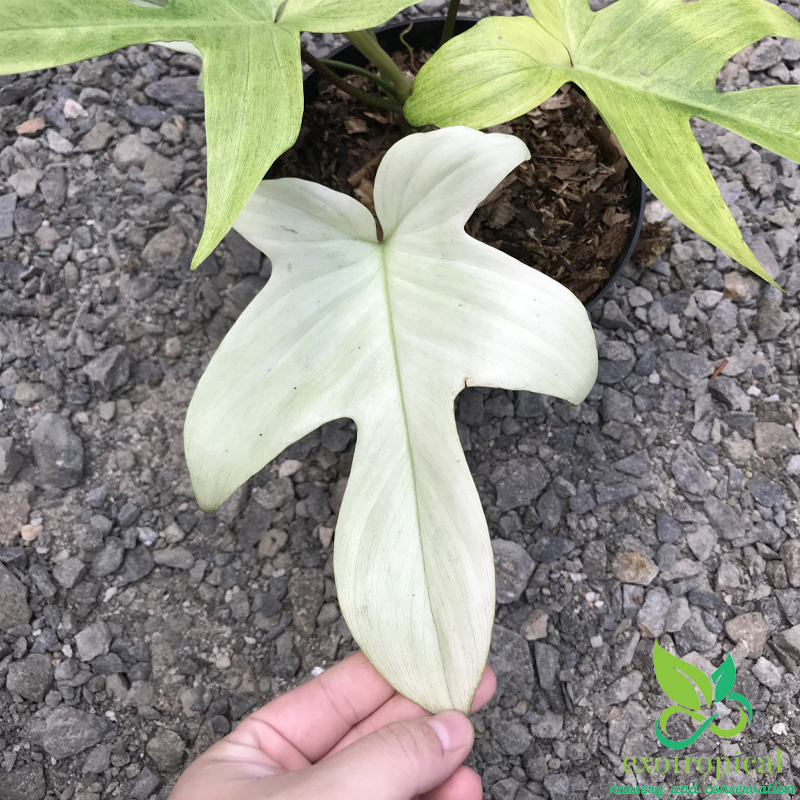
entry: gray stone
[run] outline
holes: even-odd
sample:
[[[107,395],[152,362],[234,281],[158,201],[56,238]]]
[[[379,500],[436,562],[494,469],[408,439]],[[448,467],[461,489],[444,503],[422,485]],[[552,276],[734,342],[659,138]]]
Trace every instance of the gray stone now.
[[[123,117],[133,124],[140,127],[157,128],[163,123],[166,115],[164,111],[154,106],[148,105],[140,106],[130,101],[128,101],[122,113]]]
[[[132,166],[143,166],[145,161],[152,151],[136,134],[130,134],[119,141],[114,149],[113,156],[115,162],[118,167],[123,170],[127,170]]]
[[[710,393],[715,399],[719,400],[732,410],[736,411],[749,412],[751,405],[749,397],[734,379],[723,376],[719,376],[709,383],[709,389]]]
[[[102,775],[109,769],[111,762],[111,750],[106,744],[97,744],[89,753],[84,763],[81,771],[84,776],[89,775]]]
[[[642,477],[651,472],[651,465],[649,457],[646,451],[643,450],[614,462],[613,467],[617,470],[634,477]]]
[[[681,630],[684,624],[688,621],[690,614],[689,601],[684,597],[673,598],[670,604],[664,623],[664,630],[669,633],[674,633]]]
[[[737,325],[738,315],[737,307],[728,299],[724,299],[715,307],[711,315],[708,325],[710,332],[717,334],[723,334],[731,331],[735,329]]]
[[[637,670],[633,670],[627,674],[620,677],[611,683],[606,692],[605,697],[606,702],[612,705],[616,705],[626,702],[630,697],[638,692],[643,680],[643,674]]]
[[[184,167],[183,162],[179,159],[169,159],[156,153],[152,153],[146,158],[142,172],[138,179],[146,183],[154,180],[164,188],[168,190],[175,190],[180,182]]]
[[[520,633],[529,641],[534,641],[546,638],[547,632],[548,617],[547,613],[540,609],[534,609],[520,626]]]
[[[54,758],[59,759],[74,756],[99,743],[117,731],[115,726],[105,717],[70,707],[60,706],[51,713],[47,720],[42,742],[45,751]]]
[[[534,658],[536,666],[536,671],[541,688],[547,691],[556,689],[558,681],[558,676],[560,661],[560,655],[558,650],[550,644],[538,640],[534,645]]]
[[[775,635],[774,640],[778,647],[794,658],[796,660],[800,660],[800,623]]]
[[[775,595],[778,600],[780,607],[790,624],[794,625],[800,623],[800,589],[775,589]]]
[[[34,168],[27,168],[29,169],[19,170],[10,177],[7,182],[15,191],[18,197],[27,197],[33,195],[36,191],[38,185],[44,174],[41,170]]]
[[[633,326],[622,311],[615,300],[608,300],[604,302],[600,320],[600,326],[614,330],[619,329],[632,330]]]
[[[621,482],[602,486],[597,489],[597,503],[609,505],[626,502],[636,496],[639,490],[635,485],[627,482]]]
[[[724,539],[736,539],[745,536],[745,526],[742,514],[716,497],[712,495],[706,498],[704,505],[704,510],[714,530]]]
[[[612,573],[622,583],[644,586],[649,585],[659,572],[659,567],[647,556],[639,552],[626,552],[616,554],[611,565]]]
[[[267,510],[276,509],[281,507],[295,498],[293,481],[288,477],[270,479],[264,486],[252,489],[251,497],[261,506]]]
[[[242,274],[259,274],[261,267],[262,253],[253,245],[252,245],[242,236],[237,231],[231,230],[223,240],[228,250],[232,255],[237,268]]]
[[[716,644],[717,638],[713,632],[709,631],[702,617],[702,611],[698,608],[691,608],[689,618],[680,630],[674,634],[676,648],[681,656],[693,651],[704,652],[708,650]]]
[[[769,341],[775,341],[781,334],[790,322],[790,316],[781,310],[780,303],[767,299],[760,302],[754,323],[754,327],[758,335],[760,341],[764,342]]]
[[[544,492],[537,502],[536,507],[537,513],[545,530],[551,531],[557,528],[564,514],[564,505],[558,494],[551,489]]]
[[[512,777],[508,777],[498,781],[491,786],[489,793],[491,800],[516,800],[522,788],[518,780]]]
[[[532,736],[537,739],[542,739],[551,740],[560,738],[563,727],[564,718],[563,714],[554,712],[549,710],[539,712],[533,711],[526,715]]]
[[[606,421],[615,421],[627,423],[632,423],[634,420],[633,401],[631,397],[607,386],[603,390],[602,415]]]
[[[675,451],[670,464],[670,471],[681,490],[689,494],[704,496],[708,491],[708,477],[705,470],[700,462],[684,448],[680,447]]]
[[[717,535],[709,525],[701,525],[698,529],[687,536],[687,543],[690,549],[697,559],[702,562],[709,558],[712,553],[717,542]]]
[[[104,351],[85,366],[84,371],[89,378],[95,389],[107,395],[122,387],[128,380],[130,372],[130,358],[124,345],[115,345]]]
[[[637,624],[642,634],[651,638],[658,638],[665,630],[666,619],[671,605],[669,597],[663,589],[653,589],[647,593],[645,602],[637,616]]]
[[[756,658],[761,656],[769,634],[769,630],[761,613],[755,612],[740,615],[728,620],[724,626],[725,632],[732,641],[736,643],[743,641],[747,644],[749,656]]]
[[[755,436],[756,448],[761,455],[768,458],[777,458],[786,453],[795,453],[800,452],[800,440],[794,432],[791,427],[773,422],[757,422],[755,426]]]
[[[0,196],[0,239],[5,239],[13,237],[14,233],[14,226],[13,222],[17,199],[16,193],[11,193]]]
[[[19,661],[13,662],[9,665],[6,681],[6,688],[11,692],[33,702],[42,702],[52,682],[54,670],[51,659],[47,654],[32,654]]]
[[[519,599],[526,587],[535,567],[535,563],[521,545],[511,541],[499,539],[494,539],[492,543],[495,567],[496,601],[501,604],[514,602]]]
[[[760,657],[757,661],[752,670],[753,674],[759,682],[766,686],[773,691],[780,689],[782,681],[782,674],[780,669],[766,658]]]
[[[80,559],[76,557],[71,557],[56,565],[53,570],[53,575],[56,581],[63,587],[67,589],[72,589],[81,579],[85,575],[87,567],[85,563]]]
[[[24,77],[3,85],[0,89],[0,107],[5,106],[13,105],[34,93],[37,87],[36,82],[30,77]]]
[[[189,113],[202,111],[204,107],[204,95],[197,90],[197,77],[187,76],[189,77],[168,77],[151,84],[145,88],[145,93],[149,98],[167,106],[173,107],[180,113]]]
[[[112,574],[118,570],[122,564],[125,553],[125,549],[121,539],[114,537],[110,537],[105,543],[104,547],[95,557],[90,570],[92,576],[96,578],[105,577]]]
[[[111,633],[106,622],[99,621],[85,628],[76,634],[75,639],[77,647],[78,658],[84,662],[88,662],[99,656],[104,655],[109,652],[111,641]]]
[[[659,357],[657,363],[659,374],[670,383],[679,388],[687,389],[699,381],[709,377],[713,372],[714,366],[702,357],[686,351],[670,351]]]
[[[0,437],[0,484],[10,484],[19,472],[23,464],[23,460],[15,448],[15,442],[13,437]]]
[[[74,486],[81,480],[83,474],[84,452],[82,440],[73,431],[68,418],[52,413],[44,416],[33,431],[31,438],[34,455],[42,482],[64,489]]]
[[[739,162],[752,152],[752,144],[742,137],[730,131],[728,131],[716,139],[716,144],[722,149],[730,163],[734,164]]]
[[[65,155],[72,153],[75,148],[70,141],[54,129],[47,129],[43,138],[45,143],[49,149],[58,154]]]
[[[528,505],[539,497],[546,488],[550,478],[549,474],[537,458],[515,458],[504,463],[495,468],[491,475],[490,479],[497,492],[497,505],[500,511],[504,512]]]
[[[183,547],[174,547],[155,551],[153,555],[153,559],[157,565],[182,570],[190,570],[194,564],[195,560],[193,554],[187,549]]]
[[[153,685],[150,681],[142,680],[134,680],[131,685],[125,700],[126,705],[136,707],[151,707],[155,702],[155,689]]]
[[[47,204],[57,209],[63,205],[66,199],[67,191],[67,179],[65,170],[61,169],[50,169],[40,183],[39,188]]]
[[[87,152],[96,152],[104,149],[115,135],[116,133],[114,126],[107,122],[99,122],[83,137],[80,143],[81,149]]]
[[[559,559],[573,550],[575,546],[574,542],[568,539],[550,534],[540,534],[536,538],[533,544],[529,547],[528,552],[535,561],[543,563],[551,563]]]
[[[783,563],[789,585],[796,588],[800,588],[800,540],[791,539],[784,542],[780,549],[780,553]]]
[[[4,564],[0,563],[0,630],[8,630],[16,626],[28,623],[31,616],[31,611],[27,602],[27,594],[24,586],[7,568]]]
[[[747,65],[748,70],[752,72],[766,70],[778,64],[783,59],[783,52],[780,43],[775,39],[766,39],[760,43],[750,55]]]
[[[779,486],[772,482],[755,475],[747,481],[747,488],[756,503],[768,508],[782,505],[785,498]]]
[[[43,800],[47,792],[43,768],[41,763],[29,763],[9,772],[0,771],[0,797],[4,800]]]
[[[186,248],[188,241],[184,232],[180,227],[173,225],[158,233],[148,242],[142,253],[143,260],[153,268],[163,270],[170,270],[178,266],[182,255]]]
[[[148,800],[161,784],[161,778],[147,767],[144,767],[134,781],[130,791],[130,795],[133,800]]]
[[[152,571],[155,565],[153,556],[146,545],[141,544],[126,552],[121,579],[122,585],[136,582],[142,579]]]
[[[491,730],[493,742],[503,754],[512,756],[524,753],[530,745],[531,741],[531,736],[527,729],[520,723],[513,721],[500,720],[493,723]]]
[[[295,627],[303,634],[312,635],[316,626],[316,618],[324,601],[324,578],[320,570],[312,569],[300,570],[291,577],[288,587],[288,595],[292,608]]]
[[[569,785],[570,785],[569,777],[565,774],[551,773],[544,780],[544,785],[550,796],[550,800],[568,800]]]
[[[675,518],[665,511],[659,510],[656,515],[656,532],[660,542],[673,544],[679,539],[682,534],[682,526]]]
[[[494,671],[497,679],[497,687],[496,697],[499,701],[502,695],[527,700],[531,698],[534,681],[534,673],[528,644],[522,636],[495,623],[493,630],[488,662]]]

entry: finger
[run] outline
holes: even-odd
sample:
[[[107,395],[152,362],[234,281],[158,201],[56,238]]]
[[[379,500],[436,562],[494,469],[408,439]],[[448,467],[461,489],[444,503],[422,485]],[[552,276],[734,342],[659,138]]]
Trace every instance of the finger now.
[[[420,800],[482,800],[483,794],[482,782],[477,773],[469,767],[460,766],[453,774],[437,787],[421,795]]]
[[[304,784],[304,797],[324,797],[328,800],[410,800],[444,783],[461,765],[472,747],[474,732],[469,719],[458,711],[447,711],[433,717],[394,722],[356,741],[348,747],[321,761],[308,770]]]
[[[370,734],[394,721],[398,721],[422,718],[430,715],[422,707],[400,694],[396,694],[377,710],[353,727],[332,749],[325,757],[329,756],[348,746],[359,739]],[[472,702],[471,710],[472,714],[483,707],[492,697],[496,689],[496,677],[492,669],[487,666],[484,672]]]
[[[348,733],[351,728],[386,703],[396,692],[380,675],[361,652],[345,659],[305,684],[274,700],[245,719],[231,736],[270,754],[288,769],[297,769],[307,765],[298,758],[299,754],[312,763],[320,758]]]

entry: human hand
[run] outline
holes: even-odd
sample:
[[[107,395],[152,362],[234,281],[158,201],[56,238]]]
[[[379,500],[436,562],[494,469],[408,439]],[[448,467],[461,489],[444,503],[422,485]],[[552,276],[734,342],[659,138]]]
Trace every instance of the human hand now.
[[[432,717],[418,705],[397,693],[378,673],[362,653],[357,653],[245,718],[232,733],[220,740],[190,765],[171,792],[169,800],[411,800],[418,797],[428,800],[482,800],[482,790],[479,775],[461,764],[471,750],[474,734],[470,721],[458,711],[447,711]],[[488,666],[475,695],[472,711],[480,709],[494,694],[497,680]]]

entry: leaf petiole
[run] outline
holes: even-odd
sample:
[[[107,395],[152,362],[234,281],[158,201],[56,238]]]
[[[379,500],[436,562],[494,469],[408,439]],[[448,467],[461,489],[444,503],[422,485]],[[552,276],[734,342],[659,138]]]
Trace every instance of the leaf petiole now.
[[[353,31],[345,33],[346,38],[365,56],[377,67],[383,77],[391,82],[395,88],[397,97],[401,102],[405,102],[411,94],[412,88],[411,82],[389,55],[380,45],[375,38],[366,31]]]
[[[373,73],[368,70],[348,63],[330,59],[319,59],[320,63],[332,69],[339,69],[348,71],[354,74],[362,76],[369,79],[379,86],[393,98],[397,98],[396,90],[390,82]]]
[[[452,38],[454,32],[456,20],[460,4],[460,0],[450,0],[442,35],[440,42],[440,47]]]
[[[344,92],[366,104],[382,110],[390,111],[402,115],[402,106],[394,100],[383,98],[366,91],[359,89],[338,75],[314,56],[306,49],[301,47],[301,59],[319,74]]]

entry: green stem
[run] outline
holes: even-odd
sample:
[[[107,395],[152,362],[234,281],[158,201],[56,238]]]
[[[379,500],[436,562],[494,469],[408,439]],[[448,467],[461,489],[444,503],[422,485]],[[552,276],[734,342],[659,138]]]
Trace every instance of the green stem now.
[[[454,32],[456,20],[460,4],[460,0],[450,0],[442,36],[440,43],[440,47],[452,38]]]
[[[403,102],[411,95],[412,87],[411,83],[385,50],[365,31],[354,31],[345,33],[346,38],[364,55],[376,66],[384,77],[392,82],[399,100]]]
[[[348,63],[329,59],[320,59],[320,63],[332,69],[339,69],[351,72],[369,79],[386,91],[391,97],[396,97],[395,89],[390,82],[384,80],[379,76],[367,70]]]
[[[321,76],[351,96],[370,106],[383,110],[391,111],[402,115],[402,106],[393,100],[383,98],[357,88],[339,76],[304,48],[301,47],[301,59]]]

